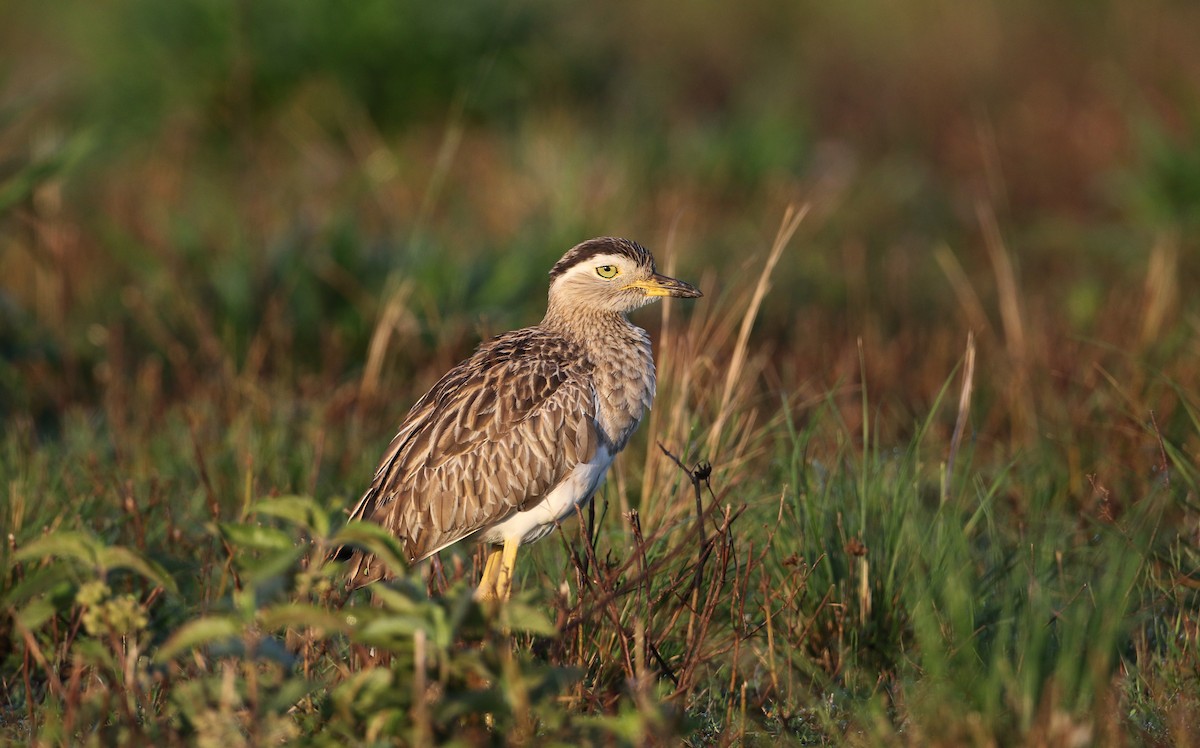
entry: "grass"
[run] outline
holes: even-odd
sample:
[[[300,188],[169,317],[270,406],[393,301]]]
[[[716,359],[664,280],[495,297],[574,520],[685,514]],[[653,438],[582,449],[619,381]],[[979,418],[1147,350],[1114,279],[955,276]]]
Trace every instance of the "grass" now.
[[[871,1],[828,10],[761,0],[744,9],[675,12],[622,5],[602,15],[534,2],[479,8],[474,26],[453,10],[372,4],[294,12],[286,28],[256,21],[273,9],[122,0],[108,8],[121,25],[79,10],[66,25],[35,4],[18,4],[0,39],[0,445],[0,740],[23,744],[515,744],[1190,745],[1200,739],[1196,596],[1200,417],[1193,192],[1196,187],[1193,10],[1116,2],[1083,18],[1071,5],[893,9]],[[663,269],[705,289],[698,303],[653,306],[636,317],[654,335],[660,383],[655,406],[589,511],[521,554],[517,599],[494,617],[470,600],[482,558],[469,546],[442,553],[440,567],[404,569],[388,536],[343,520],[408,405],[483,337],[537,320],[548,266],[573,242],[611,232],[651,245]],[[369,547],[398,568],[394,583],[347,596],[325,551],[346,541]],[[134,43],[113,43],[115,28],[144,30]]]

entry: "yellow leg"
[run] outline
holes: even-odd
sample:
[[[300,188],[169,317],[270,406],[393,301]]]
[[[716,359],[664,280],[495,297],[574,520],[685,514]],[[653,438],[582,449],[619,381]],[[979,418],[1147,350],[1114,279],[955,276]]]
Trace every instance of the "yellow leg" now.
[[[496,599],[507,601],[511,594],[513,572],[514,574],[516,556],[521,540],[517,538],[507,538],[504,544],[499,568],[497,576]]]
[[[494,548],[489,550],[480,584],[475,594],[475,600],[486,600],[498,598],[497,587],[498,575],[502,552],[500,548]]]

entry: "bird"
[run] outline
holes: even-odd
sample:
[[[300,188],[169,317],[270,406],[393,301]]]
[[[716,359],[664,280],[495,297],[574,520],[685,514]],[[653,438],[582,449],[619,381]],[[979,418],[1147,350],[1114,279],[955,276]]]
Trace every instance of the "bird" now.
[[[547,312],[539,324],[498,335],[478,346],[474,353],[440,378],[408,411],[377,467],[369,487],[349,515],[349,520],[379,523],[398,539],[411,564],[470,538],[490,546],[475,596],[479,600],[509,600],[518,548],[543,537],[592,499],[617,454],[625,448],[655,396],[655,372],[650,335],[629,320],[628,313],[664,297],[697,298],[703,295],[695,286],[659,273],[651,252],[633,240],[599,236],[572,247],[550,268]],[[347,555],[348,585],[354,589],[391,575],[371,553],[358,548]]]

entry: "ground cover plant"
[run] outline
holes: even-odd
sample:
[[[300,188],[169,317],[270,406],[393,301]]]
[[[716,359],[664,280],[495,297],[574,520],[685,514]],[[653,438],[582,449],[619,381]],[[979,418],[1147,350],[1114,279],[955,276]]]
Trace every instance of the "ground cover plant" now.
[[[232,3],[15,3],[0,33],[0,737],[14,744],[247,745],[287,744],[1191,745],[1200,740],[1200,607],[1198,198],[1196,10],[1182,3],[714,3],[567,8],[545,3]],[[695,281],[707,294],[696,305],[661,304],[636,315],[654,336],[660,388],[654,407],[592,506],[521,556],[515,600],[496,613],[470,599],[482,558],[468,545],[409,569],[386,533],[344,521],[408,405],[483,337],[539,319],[551,262],[581,238],[625,235],[651,246],[666,273]],[[372,549],[396,569],[395,581],[348,595],[327,551],[348,541]]]

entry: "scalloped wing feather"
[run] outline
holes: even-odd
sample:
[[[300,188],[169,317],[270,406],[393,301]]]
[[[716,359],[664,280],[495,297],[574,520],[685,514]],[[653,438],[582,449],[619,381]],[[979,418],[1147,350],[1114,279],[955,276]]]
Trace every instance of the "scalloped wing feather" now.
[[[494,338],[440,379],[409,411],[375,474],[373,481],[349,518],[378,522],[402,539],[411,561],[416,561],[539,502],[579,464],[590,461],[604,438],[598,428],[591,365],[574,343],[539,328],[526,328]],[[353,584],[363,584],[383,576],[383,571],[369,554],[355,553],[351,564]]]

